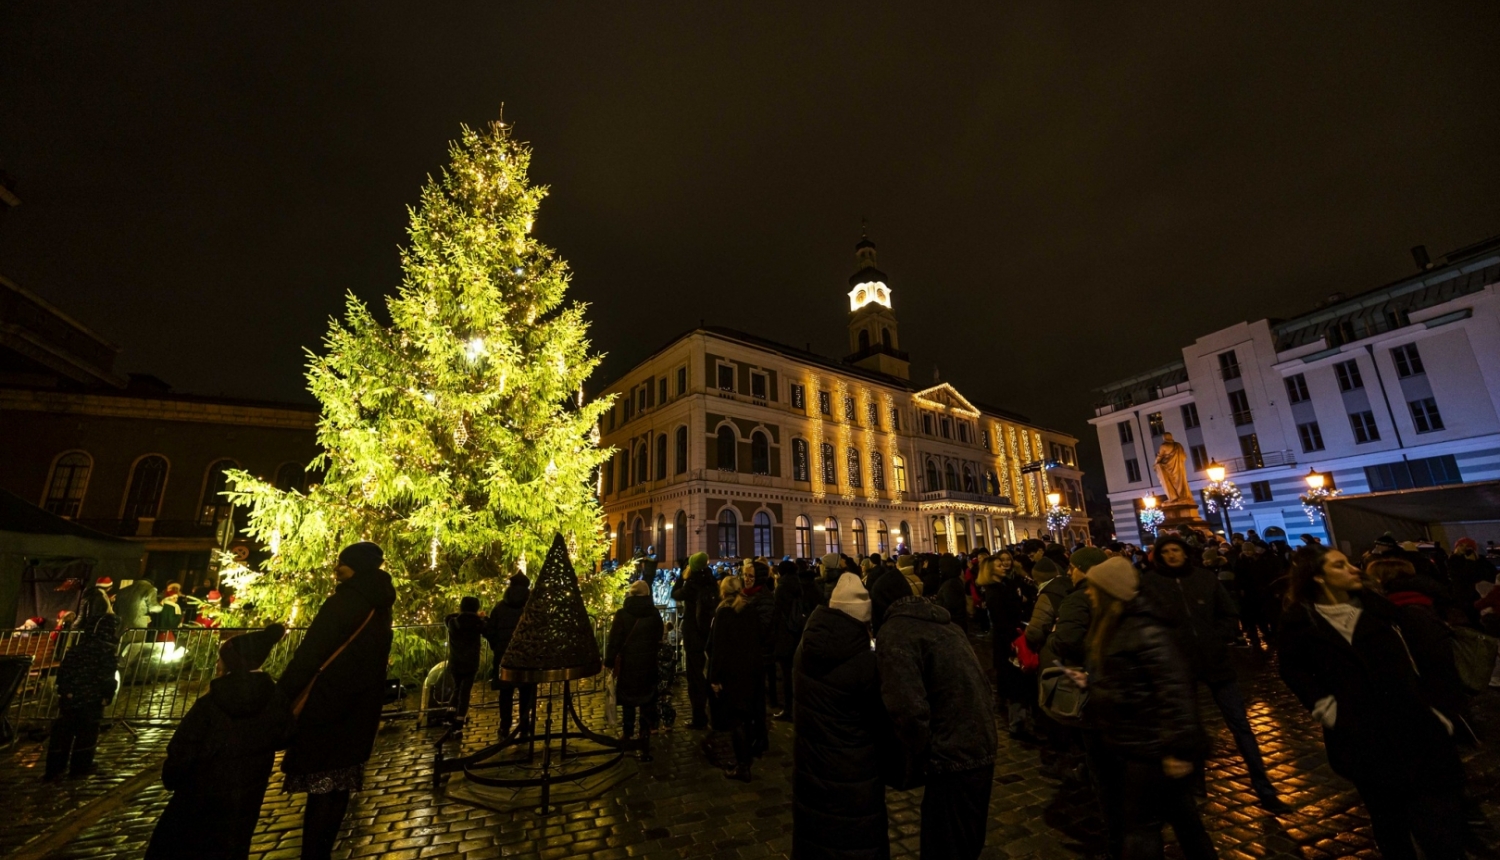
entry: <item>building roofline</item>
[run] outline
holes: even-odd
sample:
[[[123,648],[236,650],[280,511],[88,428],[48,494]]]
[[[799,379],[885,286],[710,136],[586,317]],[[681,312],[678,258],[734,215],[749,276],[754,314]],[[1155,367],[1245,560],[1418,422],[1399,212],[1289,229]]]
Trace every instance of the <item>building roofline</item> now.
[[[0,283],[20,294],[29,300],[39,305],[51,313],[96,341],[118,353],[121,348],[40,296],[0,274]]]

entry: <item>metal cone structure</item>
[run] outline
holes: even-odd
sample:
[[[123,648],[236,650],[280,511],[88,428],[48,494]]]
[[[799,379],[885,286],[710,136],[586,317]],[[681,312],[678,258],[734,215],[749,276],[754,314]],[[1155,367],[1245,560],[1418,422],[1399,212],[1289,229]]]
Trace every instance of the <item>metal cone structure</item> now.
[[[501,679],[514,684],[583,679],[597,675],[602,667],[600,653],[564,539],[559,533],[551,545],[541,571],[501,662]]]

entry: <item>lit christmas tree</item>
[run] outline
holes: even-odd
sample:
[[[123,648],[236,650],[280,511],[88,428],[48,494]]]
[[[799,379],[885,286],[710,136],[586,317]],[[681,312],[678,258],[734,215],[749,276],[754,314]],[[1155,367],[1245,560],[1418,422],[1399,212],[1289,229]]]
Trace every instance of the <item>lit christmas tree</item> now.
[[[331,590],[330,574],[340,548],[359,539],[381,544],[398,591],[397,619],[427,624],[455,610],[461,595],[477,594],[486,606],[499,597],[512,572],[539,567],[556,532],[566,537],[591,608],[602,609],[616,591],[615,576],[589,574],[607,545],[593,477],[610,452],[598,448],[598,421],[613,399],[582,403],[582,386],[600,360],[590,353],[583,304],[563,302],[569,279],[565,261],[531,236],[535,213],[547,189],[527,183],[530,150],[498,122],[479,132],[464,128],[446,172],[427,184],[410,219],[410,246],[402,252],[403,285],[387,302],[392,324],[387,328],[351,293],[343,323],[333,321],[323,356],[309,353],[309,388],[323,406],[317,437],[324,452],[309,468],[324,475],[309,491],[281,490],[242,471],[232,475],[229,497],[249,511],[247,531],[269,548],[272,557],[259,571],[228,569],[225,576],[267,617],[307,616]]]

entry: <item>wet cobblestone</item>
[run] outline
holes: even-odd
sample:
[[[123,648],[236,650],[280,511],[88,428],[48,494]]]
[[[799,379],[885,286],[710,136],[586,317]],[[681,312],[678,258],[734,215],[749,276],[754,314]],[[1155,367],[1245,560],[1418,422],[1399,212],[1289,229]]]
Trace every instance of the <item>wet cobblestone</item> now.
[[[441,733],[409,722],[391,724],[379,736],[364,791],[355,798],[336,857],[431,858],[781,858],[791,850],[791,729],[787,723],[772,723],[772,750],[756,764],[753,783],[730,782],[705,762],[700,746],[704,734],[680,728],[654,736],[654,762],[624,764],[637,772],[602,798],[567,805],[558,814],[503,813],[467,805],[431,788],[433,745]],[[1208,797],[1200,802],[1206,824],[1225,860],[1295,857],[1310,860],[1376,857],[1368,821],[1352,787],[1329,771],[1316,726],[1284,689],[1268,659],[1238,654],[1247,704],[1269,768],[1295,813],[1279,820],[1259,812],[1230,737],[1209,699],[1202,704],[1214,745],[1208,768]],[[1047,779],[1038,772],[1039,749],[1001,735],[986,858],[1069,858],[1101,852],[1103,828],[1088,788]],[[170,730],[143,729],[138,739],[119,727],[106,733],[100,761],[105,775],[48,786],[39,782],[42,744],[22,742],[0,765],[0,787],[7,815],[0,817],[0,854],[9,854],[41,829],[55,826],[89,801],[103,795],[161,755]],[[168,794],[156,783],[85,829],[53,858],[139,858]],[[300,850],[300,797],[283,794],[278,773],[269,791],[251,855],[258,860],[296,858]],[[1493,745],[1465,753],[1471,795],[1481,800],[1492,820],[1500,820],[1500,754]],[[888,792],[893,857],[917,857],[921,792]],[[1500,738],[1500,694],[1489,692],[1475,702],[1480,735]],[[487,690],[465,748],[475,749],[494,734],[493,697]],[[597,696],[583,698],[586,719],[599,728]],[[687,713],[684,693],[678,689],[679,714]]]

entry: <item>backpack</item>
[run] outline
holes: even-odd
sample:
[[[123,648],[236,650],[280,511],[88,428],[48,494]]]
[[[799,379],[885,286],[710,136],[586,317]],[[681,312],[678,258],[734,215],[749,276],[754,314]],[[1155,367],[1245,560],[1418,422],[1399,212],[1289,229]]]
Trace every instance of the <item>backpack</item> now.
[[[1052,666],[1041,671],[1039,683],[1039,705],[1044,712],[1055,721],[1066,726],[1076,726],[1081,724],[1083,711],[1087,703],[1088,691],[1077,686],[1062,667]]]

